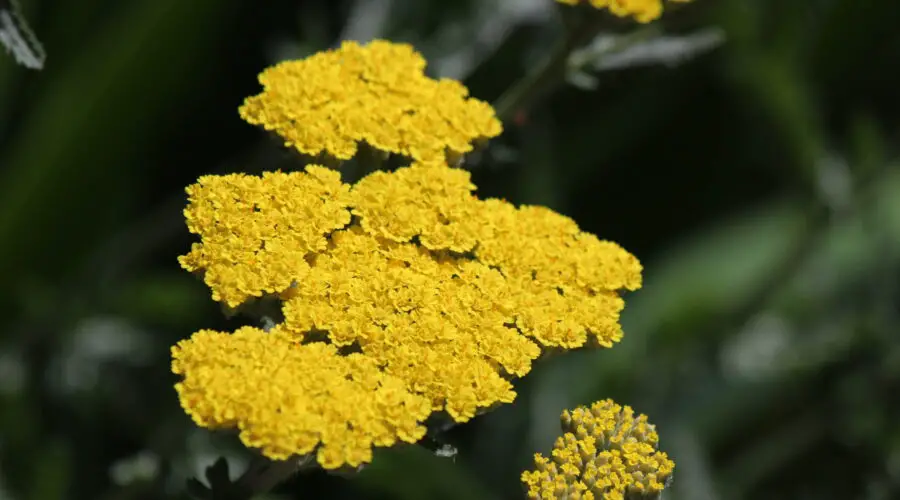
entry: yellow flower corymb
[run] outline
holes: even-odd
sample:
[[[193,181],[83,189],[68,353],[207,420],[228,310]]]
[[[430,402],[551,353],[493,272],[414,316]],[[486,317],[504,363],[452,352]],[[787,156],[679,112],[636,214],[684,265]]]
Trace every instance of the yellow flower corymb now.
[[[326,248],[326,235],[350,222],[351,215],[348,209],[349,187],[341,182],[338,172],[319,166],[309,166],[305,172],[283,173],[265,173],[260,177],[237,174],[201,177],[197,183],[187,188],[189,204],[184,213],[190,231],[201,236],[203,244],[195,244],[189,253],[178,260],[188,271],[203,271],[205,281],[212,291],[213,299],[222,301],[233,307],[252,297],[281,292],[307,273],[309,266],[303,257]]]
[[[235,306],[254,296],[280,300],[283,321],[268,335],[254,329],[242,330],[240,348],[226,334],[201,332],[180,347],[179,360],[191,353],[191,363],[180,362],[176,372],[183,375],[182,404],[199,424],[212,427],[233,426],[249,433],[244,442],[278,458],[291,453],[284,443],[296,442],[295,454],[307,454],[319,443],[333,451],[337,438],[315,440],[300,423],[335,417],[324,394],[314,396],[290,378],[302,376],[298,368],[264,369],[255,349],[263,349],[276,366],[285,366],[279,359],[302,356],[315,344],[315,355],[342,371],[352,357],[352,371],[378,369],[380,385],[425,402],[425,413],[444,412],[460,423],[496,405],[515,399],[511,379],[526,375],[542,352],[551,349],[571,349],[589,345],[608,347],[622,337],[619,316],[624,304],[617,292],[641,287],[641,266],[637,259],[615,244],[582,232],[574,221],[543,207],[516,207],[499,199],[478,200],[468,172],[435,162],[420,162],[389,172],[374,172],[351,187],[340,182],[336,172],[310,165],[305,172],[201,178],[191,189],[187,215],[190,229],[202,238],[182,260],[183,267],[203,273],[216,298]],[[246,381],[260,383],[274,372],[286,378],[275,383],[269,404],[275,405],[279,395],[300,408],[289,417],[272,405],[255,410]],[[366,461],[366,454],[321,455],[318,460],[329,467]],[[358,436],[337,433],[354,442],[349,449],[360,451],[390,440],[384,436],[368,441]],[[413,436],[408,420],[388,427],[403,430],[400,440]],[[249,359],[242,363],[220,354],[223,350],[234,356],[247,349]],[[336,407],[344,408],[344,393],[330,392]],[[225,379],[240,377],[239,389],[228,389]]]
[[[542,500],[559,499],[607,500],[622,500],[626,498],[658,498],[672,474],[675,464],[665,453],[658,450],[658,436],[653,425],[649,424],[645,415],[635,415],[630,406],[621,407],[609,399],[592,404],[591,408],[581,407],[562,413],[562,426],[564,433],[556,442],[549,459],[540,454],[535,455],[535,470],[522,473],[522,480],[527,488],[529,498]]]
[[[435,410],[446,410],[456,421],[464,421],[474,416],[478,410],[498,403],[511,402],[515,395],[504,373],[525,375],[540,352],[537,345],[506,324],[513,321],[516,305],[510,289],[500,273],[476,262],[453,258],[437,259],[428,251],[411,244],[395,243],[367,234],[358,227],[334,234],[331,252],[317,257],[311,273],[293,289],[284,307],[284,328],[302,339],[311,331],[327,331],[330,341],[339,346],[358,345],[362,353],[384,367],[385,372],[407,381],[412,390],[429,398]]]
[[[489,229],[478,216],[482,211],[479,200],[471,193],[476,188],[471,182],[469,173],[464,170],[447,168],[443,165],[431,165],[419,163],[413,168],[402,168],[392,173],[375,172],[358,182],[352,190],[353,214],[361,217],[362,228],[367,231],[397,242],[407,242],[416,236],[424,247],[433,250],[447,249],[456,252],[464,252],[472,250],[478,240],[486,236]]]
[[[266,69],[259,77],[264,89],[261,94],[247,98],[239,112],[246,121],[276,133],[285,140],[286,145],[306,154],[317,155],[325,153],[342,161],[356,155],[358,142],[364,142],[381,151],[403,155],[416,160],[443,160],[446,152],[462,154],[471,150],[473,141],[498,136],[503,128],[489,104],[468,96],[468,90],[459,82],[447,79],[435,80],[425,76],[425,59],[409,45],[377,40],[365,45],[350,41],[343,43],[340,48],[317,53],[303,60],[287,61]]]
[[[648,23],[657,19],[662,15],[663,9],[663,0],[557,0],[558,2],[570,5],[587,4],[599,9],[605,8],[618,17],[631,17],[642,23]],[[678,3],[685,3],[693,0],[669,0]]]
[[[173,347],[172,371],[185,377],[176,386],[182,405],[198,425],[211,428],[240,428],[240,440],[249,447],[259,448],[266,456],[277,460],[317,451],[318,462],[325,468],[336,468],[344,465],[357,466],[371,460],[373,446],[389,446],[399,441],[414,443],[423,437],[426,429],[420,423],[430,414],[430,406],[427,400],[408,391],[403,381],[382,372],[371,359],[359,354],[339,355],[335,346],[323,343],[295,344],[278,333],[244,327],[231,334],[202,330]]]
[[[415,237],[428,250],[473,251],[475,263],[501,271],[509,295],[517,306],[513,320],[520,331],[547,347],[575,348],[584,345],[590,332],[598,345],[609,347],[622,337],[617,317],[624,304],[616,292],[621,289],[635,290],[641,286],[641,266],[636,258],[614,243],[597,240],[595,236],[581,232],[573,220],[542,207],[525,206],[518,208],[502,200],[478,200],[473,194],[468,171],[427,165],[415,165],[389,174],[377,172],[359,182],[351,192],[353,209],[365,230],[394,241],[405,242]]]

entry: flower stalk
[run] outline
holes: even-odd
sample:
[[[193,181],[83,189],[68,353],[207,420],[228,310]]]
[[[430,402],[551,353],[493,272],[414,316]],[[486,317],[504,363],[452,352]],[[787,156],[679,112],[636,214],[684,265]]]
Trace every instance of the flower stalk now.
[[[527,108],[543,95],[547,93],[564,81],[569,57],[576,49],[589,41],[598,33],[602,26],[602,16],[596,13],[588,13],[576,20],[565,36],[559,41],[541,63],[536,66],[519,81],[502,94],[493,105],[499,118],[503,123],[507,122],[519,111]]]
[[[206,469],[205,476],[210,486],[206,486],[194,478],[188,482],[188,490],[194,498],[205,500],[250,500],[257,495],[269,492],[279,484],[287,480],[296,473],[307,468],[316,462],[309,456],[296,456],[284,461],[271,460],[263,456],[258,455],[253,458],[245,471],[237,480],[232,482],[230,478],[226,459],[222,457]]]
[[[245,492],[249,495],[235,500],[250,500],[255,495],[269,492],[279,484],[289,479],[295,474],[314,465],[315,461],[309,456],[292,458],[284,461],[272,460],[259,456],[254,458],[249,467],[236,482],[237,488],[240,492]]]

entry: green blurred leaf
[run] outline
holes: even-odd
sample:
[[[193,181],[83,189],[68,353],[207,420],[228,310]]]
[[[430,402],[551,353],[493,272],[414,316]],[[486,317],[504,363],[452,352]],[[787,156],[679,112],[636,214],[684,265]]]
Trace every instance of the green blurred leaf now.
[[[72,464],[69,450],[66,443],[58,441],[54,441],[47,444],[34,463],[30,492],[27,497],[30,500],[53,500],[66,498],[71,485]]]
[[[381,491],[399,500],[440,499],[453,500],[464,498],[468,500],[489,500],[496,498],[485,490],[475,478],[465,470],[465,466],[458,460],[440,457],[419,446],[409,445],[380,450],[370,465],[358,474],[356,481],[366,487]]]
[[[174,328],[201,323],[204,317],[208,316],[209,311],[217,309],[211,300],[208,291],[200,279],[185,271],[181,273],[159,273],[136,277],[122,284],[115,296],[111,297],[115,311],[133,320],[148,324]]]
[[[81,47],[77,58],[58,70],[48,79],[23,119],[0,163],[6,166],[0,179],[0,241],[4,242],[0,257],[0,270],[9,282],[17,284],[27,272],[56,276],[122,215],[121,208],[112,211],[104,199],[120,199],[119,194],[133,187],[132,163],[164,130],[152,126],[173,109],[167,105],[183,92],[196,91],[186,77],[201,60],[212,56],[212,42],[221,37],[236,1],[203,0],[184,2],[173,0],[144,0],[130,3]]]

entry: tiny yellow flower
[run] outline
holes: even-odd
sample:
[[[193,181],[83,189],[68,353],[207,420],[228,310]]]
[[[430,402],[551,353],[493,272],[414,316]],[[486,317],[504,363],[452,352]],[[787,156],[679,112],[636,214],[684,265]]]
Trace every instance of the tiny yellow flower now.
[[[471,150],[473,141],[494,137],[500,134],[502,127],[490,105],[468,96],[468,89],[459,82],[447,79],[435,80],[425,76],[425,59],[409,45],[376,40],[364,45],[348,40],[337,49],[320,52],[302,60],[286,61],[264,70],[259,78],[264,92],[246,99],[238,113],[248,122],[274,132],[283,138],[287,146],[309,155],[327,154],[342,161],[356,155],[358,143],[364,142],[381,151],[398,154],[417,160],[443,160],[447,151],[457,156]]]
[[[670,479],[674,470],[674,463],[665,453],[658,450],[658,435],[645,415],[636,415],[629,406],[622,407],[609,400],[604,400],[587,407],[579,407],[561,414],[563,435],[557,439],[549,459],[539,454],[535,454],[535,470],[523,472],[521,479],[527,490],[528,498],[544,500],[570,498],[623,499],[633,494],[646,498],[658,498]]]

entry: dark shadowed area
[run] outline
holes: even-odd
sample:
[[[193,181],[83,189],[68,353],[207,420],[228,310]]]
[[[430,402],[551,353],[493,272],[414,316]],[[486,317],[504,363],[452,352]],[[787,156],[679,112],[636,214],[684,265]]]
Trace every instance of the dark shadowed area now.
[[[696,0],[671,11],[642,42],[590,61],[553,90],[510,116],[503,135],[466,161],[481,196],[545,205],[575,219],[583,229],[621,244],[644,263],[644,288],[626,296],[623,341],[612,349],[579,351],[542,362],[517,384],[518,400],[450,431],[444,438],[459,451],[450,459],[413,446],[378,451],[372,464],[350,479],[311,471],[286,482],[264,498],[500,500],[525,497],[518,477],[535,452],[547,453],[559,431],[560,411],[609,397],[649,415],[677,466],[668,500],[809,499],[900,499],[900,30],[900,2],[869,0]],[[291,164],[290,152],[237,115],[242,99],[259,92],[257,73],[277,61],[306,56],[347,39],[409,41],[429,59],[429,74],[463,80],[474,96],[492,102],[542,60],[565,26],[553,0],[360,0],[354,1],[120,0],[22,0],[22,10],[47,52],[44,70],[30,70],[0,53],[0,451],[0,500],[188,498],[184,482],[224,455],[235,478],[251,457],[234,436],[199,430],[180,408],[169,366],[169,346],[202,328],[233,329],[249,320],[224,316],[202,281],[180,268],[176,259],[195,241],[183,224],[184,188],[203,174],[274,169]],[[603,36],[632,32],[638,25],[610,17]]]

